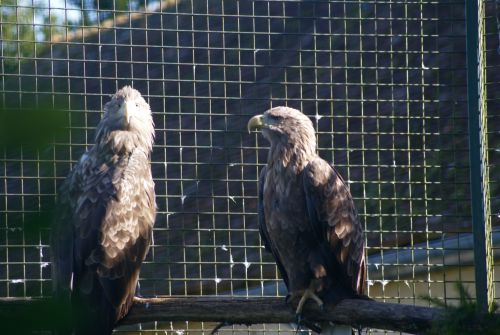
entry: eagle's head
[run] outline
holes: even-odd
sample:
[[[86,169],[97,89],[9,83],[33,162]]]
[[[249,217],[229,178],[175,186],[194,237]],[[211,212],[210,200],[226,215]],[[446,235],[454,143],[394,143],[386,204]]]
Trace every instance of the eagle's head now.
[[[280,106],[267,110],[264,114],[255,116],[250,119],[247,126],[249,132],[253,129],[260,129],[264,137],[271,143],[271,147],[282,146],[288,147],[295,150],[304,150],[308,153],[314,153],[316,148],[315,130],[311,121],[308,117],[298,110],[292,108]]]
[[[98,143],[101,140],[108,140],[111,135],[123,142],[125,139],[128,143],[123,143],[128,145],[137,146],[144,145],[150,149],[152,145],[154,137],[154,125],[149,104],[144,99],[138,91],[130,86],[125,86],[113,95],[110,101],[105,104],[104,109],[104,115],[97,128],[96,139]]]

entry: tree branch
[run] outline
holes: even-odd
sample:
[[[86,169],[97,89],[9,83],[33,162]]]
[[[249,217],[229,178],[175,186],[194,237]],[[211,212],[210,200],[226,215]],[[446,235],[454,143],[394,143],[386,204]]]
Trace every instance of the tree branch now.
[[[155,321],[188,321],[225,322],[235,324],[279,323],[289,323],[295,321],[294,309],[285,303],[284,298],[247,298],[195,297],[165,297],[163,298],[136,298],[130,312],[120,323],[121,325]],[[380,329],[399,331],[416,334],[425,334],[430,328],[432,322],[443,317],[444,310],[440,308],[419,307],[415,306],[371,301],[367,300],[344,300],[335,307],[327,306],[322,311],[313,303],[308,303],[304,311],[304,318],[310,321],[321,322],[330,321],[336,323]],[[2,298],[0,302],[0,319],[13,320],[12,313],[20,313],[26,320],[26,315],[47,308],[48,301],[43,299],[22,299]],[[47,325],[48,320],[44,320],[43,325]]]

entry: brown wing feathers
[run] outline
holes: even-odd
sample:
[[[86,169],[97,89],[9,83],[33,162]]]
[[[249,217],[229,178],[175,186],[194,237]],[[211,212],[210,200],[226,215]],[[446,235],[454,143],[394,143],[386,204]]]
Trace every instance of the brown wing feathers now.
[[[111,334],[115,323],[129,311],[135,291],[141,264],[148,252],[155,215],[154,185],[152,180],[149,155],[151,150],[154,131],[149,107],[138,92],[129,87],[119,90],[105,108],[106,112],[98,127],[95,145],[82,157],[66,180],[59,194],[59,214],[54,225],[52,236],[53,272],[54,294],[71,302],[75,319],[75,334]]]
[[[283,265],[279,257],[279,255],[270,237],[266,226],[266,222],[264,206],[263,200],[264,196],[264,185],[266,181],[266,172],[267,170],[265,166],[260,172],[259,187],[258,216],[259,230],[261,238],[267,251],[272,253],[274,257],[277,264],[278,270],[288,289],[289,283],[288,274],[287,274]]]
[[[323,253],[331,253],[323,256],[327,258],[334,257],[341,269],[330,269],[330,271],[340,271],[352,290],[357,294],[363,294],[365,270],[364,247],[364,239],[362,230],[354,204],[353,200],[348,188],[338,173],[326,162],[319,157],[309,163],[304,172],[304,187],[308,209],[310,223],[316,233],[319,243],[327,242],[328,248],[323,248]]]

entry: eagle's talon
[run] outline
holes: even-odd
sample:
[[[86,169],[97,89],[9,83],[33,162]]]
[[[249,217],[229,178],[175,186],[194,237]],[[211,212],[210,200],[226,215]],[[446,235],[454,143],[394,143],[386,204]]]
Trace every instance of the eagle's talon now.
[[[311,299],[315,301],[319,308],[323,310],[324,302],[318,297],[313,288],[310,287],[304,291],[298,303],[296,310],[296,314],[302,314],[302,311],[304,306],[308,299]]]

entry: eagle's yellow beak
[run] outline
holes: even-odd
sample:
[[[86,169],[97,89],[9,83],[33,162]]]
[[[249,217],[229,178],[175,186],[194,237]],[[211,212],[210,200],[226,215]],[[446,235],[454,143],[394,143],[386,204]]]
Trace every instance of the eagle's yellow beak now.
[[[133,104],[125,101],[120,108],[125,120],[126,124],[128,125],[130,122],[130,120],[134,112],[133,109],[134,108]]]
[[[254,129],[260,129],[262,128],[264,124],[263,119],[263,115],[255,115],[257,116],[253,116],[249,121],[247,125],[247,129],[249,133]]]

